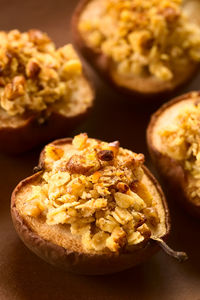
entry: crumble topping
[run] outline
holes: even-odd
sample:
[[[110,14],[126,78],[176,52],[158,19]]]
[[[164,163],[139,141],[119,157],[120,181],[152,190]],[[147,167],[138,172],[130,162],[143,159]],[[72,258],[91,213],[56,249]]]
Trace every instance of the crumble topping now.
[[[79,25],[79,29],[83,37],[90,47],[102,52],[113,60],[116,64],[118,73],[124,75],[132,75],[141,76],[152,75],[161,80],[168,81],[173,78],[175,69],[179,66],[183,66],[187,67],[190,62],[200,62],[200,30],[199,26],[189,20],[189,17],[183,12],[181,0],[91,0],[85,8],[80,17]]]
[[[71,44],[57,49],[51,40],[48,35],[38,30],[32,30],[22,33],[17,30],[13,30],[9,32],[0,31],[0,107],[10,115],[21,115],[27,112],[39,112],[47,110],[52,104],[59,101],[68,104],[73,95],[78,89],[78,79],[82,74],[82,66],[80,61]]]
[[[119,146],[119,142],[108,143],[88,138],[87,134],[81,134],[73,138],[73,151],[69,153],[61,148],[61,146],[49,145],[45,148],[45,160],[44,171],[42,175],[43,180],[41,185],[32,185],[32,192],[23,209],[24,214],[36,218],[41,215],[45,216],[48,225],[63,224],[69,224],[72,235],[80,235],[84,249],[89,250],[101,251],[108,249],[113,252],[118,252],[123,248],[129,246],[137,245],[142,242],[147,242],[151,235],[151,230],[156,228],[160,221],[156,207],[156,203],[147,188],[141,181],[143,177],[143,171],[142,167],[144,160],[144,156],[122,148]]]
[[[167,125],[167,128],[163,129],[159,132],[164,149],[163,152],[179,162],[183,166],[184,170],[188,172],[193,177],[194,181],[190,182],[188,187],[190,195],[196,202],[200,203],[200,129],[200,101],[199,96],[195,93],[193,93],[193,97],[197,100],[195,104],[187,107],[181,110],[179,115],[176,118],[174,124]]]

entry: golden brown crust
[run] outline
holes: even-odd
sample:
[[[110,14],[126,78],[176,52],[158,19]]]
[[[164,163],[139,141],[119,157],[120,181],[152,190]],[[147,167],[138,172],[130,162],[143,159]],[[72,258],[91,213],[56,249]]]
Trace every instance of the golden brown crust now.
[[[132,96],[135,96],[134,101],[140,100],[148,100],[148,102],[157,99],[157,101],[161,101],[168,96],[173,96],[173,93],[183,86],[187,82],[189,82],[198,70],[199,64],[197,63],[192,63],[188,65],[187,72],[185,72],[185,67],[184,70],[176,70],[175,75],[173,81],[160,81],[156,79],[152,76],[144,77],[123,77],[117,73],[115,64],[105,55],[101,51],[96,51],[87,45],[84,40],[78,28],[79,19],[81,14],[86,6],[91,0],[80,0],[80,1],[74,13],[72,20],[72,29],[75,46],[76,46],[78,51],[84,56],[100,75],[114,87],[123,92]]]
[[[187,175],[185,171],[181,165],[177,163],[177,161],[173,159],[168,156],[161,153],[154,145],[152,137],[155,126],[158,119],[166,110],[179,102],[192,98],[193,91],[189,93],[185,94],[173,99],[165,104],[157,111],[152,115],[147,131],[147,142],[149,151],[153,162],[162,176],[169,182],[170,186],[174,192],[176,192],[177,198],[184,206],[190,213],[199,217],[200,215],[200,206],[196,205],[192,202],[188,196],[186,188],[187,184]],[[200,92],[197,93],[200,95]],[[195,100],[190,100],[193,101]]]
[[[159,249],[158,245],[155,241],[151,240],[144,246],[141,248],[136,248],[130,252],[123,252],[119,254],[110,252],[103,254],[97,252],[88,254],[76,251],[72,251],[73,247],[70,249],[66,249],[42,238],[32,231],[30,227],[19,213],[16,207],[16,199],[18,194],[21,190],[23,188],[29,184],[35,182],[40,176],[41,172],[39,172],[20,182],[13,192],[11,200],[11,211],[13,222],[17,232],[22,240],[27,246],[31,250],[46,261],[56,266],[71,272],[82,274],[104,274],[118,272],[136,265],[144,261],[154,254]],[[144,171],[150,180],[156,187],[161,199],[165,211],[166,223],[166,232],[162,238],[166,238],[169,233],[170,229],[169,213],[166,202],[165,197],[159,184],[148,169],[144,166]],[[51,145],[61,145],[72,142],[72,139],[67,138],[54,141]],[[43,165],[44,157],[44,150],[41,152],[39,166]]]

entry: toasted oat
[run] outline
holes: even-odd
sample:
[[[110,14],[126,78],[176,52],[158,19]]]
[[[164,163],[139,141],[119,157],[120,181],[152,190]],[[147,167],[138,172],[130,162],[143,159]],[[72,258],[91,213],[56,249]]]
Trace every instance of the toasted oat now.
[[[199,132],[200,124],[200,103],[196,102],[193,106],[184,108],[176,118],[175,120],[175,124],[168,127],[164,129],[159,132],[162,141],[163,147],[163,152],[179,162],[184,167],[185,171],[192,175],[195,181],[189,185],[189,192],[191,197],[195,199],[199,202],[200,196],[200,130]]]
[[[80,61],[73,48],[70,44],[61,48],[57,49],[48,36],[44,33],[38,30],[32,30],[22,33],[17,30],[13,30],[9,32],[0,31],[0,107],[10,115],[20,115],[29,112],[40,112],[48,109],[55,102],[69,103],[73,93],[78,89],[77,80],[82,75],[82,66]]]
[[[46,147],[46,161],[51,161],[51,165],[48,165],[48,169],[44,170],[43,177],[44,183],[39,187],[33,187],[32,194],[27,205],[24,209],[24,213],[36,217],[41,214],[45,214],[48,225],[63,224],[70,224],[71,233],[81,236],[83,247],[88,250],[103,251],[107,249],[113,252],[118,252],[123,247],[145,241],[150,237],[151,231],[147,222],[152,226],[156,227],[160,220],[156,216],[157,209],[154,207],[152,211],[148,210],[149,203],[135,192],[131,191],[132,186],[134,182],[140,183],[143,175],[142,166],[144,158],[143,156],[119,147],[119,143],[106,143],[88,138],[86,134],[80,134],[74,138],[72,143],[76,152],[68,156],[58,146],[50,145]],[[118,149],[112,155],[112,159],[107,159],[111,153],[106,151],[113,151],[108,147],[115,147]],[[103,160],[99,156],[106,154]],[[139,190],[141,194],[142,184]],[[146,209],[147,216],[144,214]]]
[[[174,76],[174,66],[185,66],[192,62],[200,62],[200,28],[189,20],[182,10],[182,0],[92,0],[86,6],[80,17],[79,24],[79,29],[87,44],[91,47],[102,52],[113,60],[117,66],[118,73],[124,75],[134,75],[139,76],[148,75],[152,75],[161,80],[166,81],[172,80]],[[91,13],[96,10],[96,13]]]

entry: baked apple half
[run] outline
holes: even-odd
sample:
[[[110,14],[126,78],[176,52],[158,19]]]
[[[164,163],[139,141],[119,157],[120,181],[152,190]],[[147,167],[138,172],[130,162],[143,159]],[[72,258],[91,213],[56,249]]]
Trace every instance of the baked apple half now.
[[[115,87],[134,95],[140,96],[139,98],[155,98],[155,96],[163,96],[170,93],[193,77],[194,73],[199,68],[200,56],[200,29],[199,16],[200,8],[199,1],[195,0],[178,1],[174,0],[141,1],[131,0],[126,1],[122,0],[81,0],[74,14],[72,25],[75,43],[80,52],[103,77],[111,82]]]
[[[150,153],[154,163],[157,167],[160,173],[168,180],[172,187],[176,192],[176,198],[181,200],[185,207],[194,214],[200,216],[200,144],[200,92],[192,92],[172,100],[164,105],[152,116],[147,132],[147,140]]]
[[[48,262],[56,266],[72,272],[84,274],[103,274],[117,272],[131,267],[144,261],[158,250],[159,246],[163,247],[168,253],[180,260],[186,259],[186,254],[181,252],[175,252],[168,247],[164,241],[170,230],[169,214],[165,198],[160,186],[148,169],[143,165],[144,156],[119,147],[119,142],[106,143],[95,139],[89,139],[87,134],[81,134],[72,139],[68,138],[55,141],[45,147],[40,157],[39,165],[36,169],[37,173],[19,183],[12,195],[11,211],[14,225],[22,241],[35,253]]]
[[[66,136],[67,132],[75,127],[87,113],[93,103],[94,93],[88,81],[83,74],[81,62],[73,48],[70,44],[58,49],[56,49],[54,44],[47,35],[38,30],[30,30],[24,33],[20,33],[17,29],[9,32],[0,31],[0,135],[0,150],[13,153],[23,152],[37,145],[58,137]]]

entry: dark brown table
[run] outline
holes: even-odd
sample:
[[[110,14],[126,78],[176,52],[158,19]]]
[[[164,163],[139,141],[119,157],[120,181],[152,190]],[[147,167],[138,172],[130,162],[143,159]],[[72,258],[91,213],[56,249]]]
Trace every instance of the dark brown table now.
[[[189,216],[174,202],[176,195],[168,197],[172,220],[172,231],[168,242],[172,247],[186,251],[189,256],[189,261],[181,265],[161,251],[145,264],[121,273],[108,276],[95,277],[83,276],[77,276],[60,271],[44,262],[28,250],[19,239],[12,225],[9,209],[10,196],[13,189],[20,180],[32,173],[32,167],[36,165],[40,149],[15,157],[0,154],[0,283],[0,300],[49,299],[59,300],[64,299],[92,299],[118,299],[123,300],[127,299],[142,300],[156,299],[169,300],[200,300],[200,244],[199,239],[200,223]],[[145,140],[145,131],[150,115],[154,108],[143,105],[143,109],[139,108],[123,95],[119,95],[109,88],[90,70],[90,74],[96,86],[97,94],[94,110],[87,121],[71,135],[80,132],[88,132],[89,136],[104,139],[108,141],[119,139],[122,146],[129,148],[136,151],[145,153],[147,164],[152,169],[147,152]],[[23,31],[32,28],[38,28],[47,32],[59,46],[71,41],[71,37],[69,25],[72,13],[77,1],[73,0],[50,0],[46,1],[36,0],[0,0],[0,30],[8,30],[16,28]],[[200,75],[185,90],[198,89],[200,84]],[[168,187],[163,185],[166,192]]]

